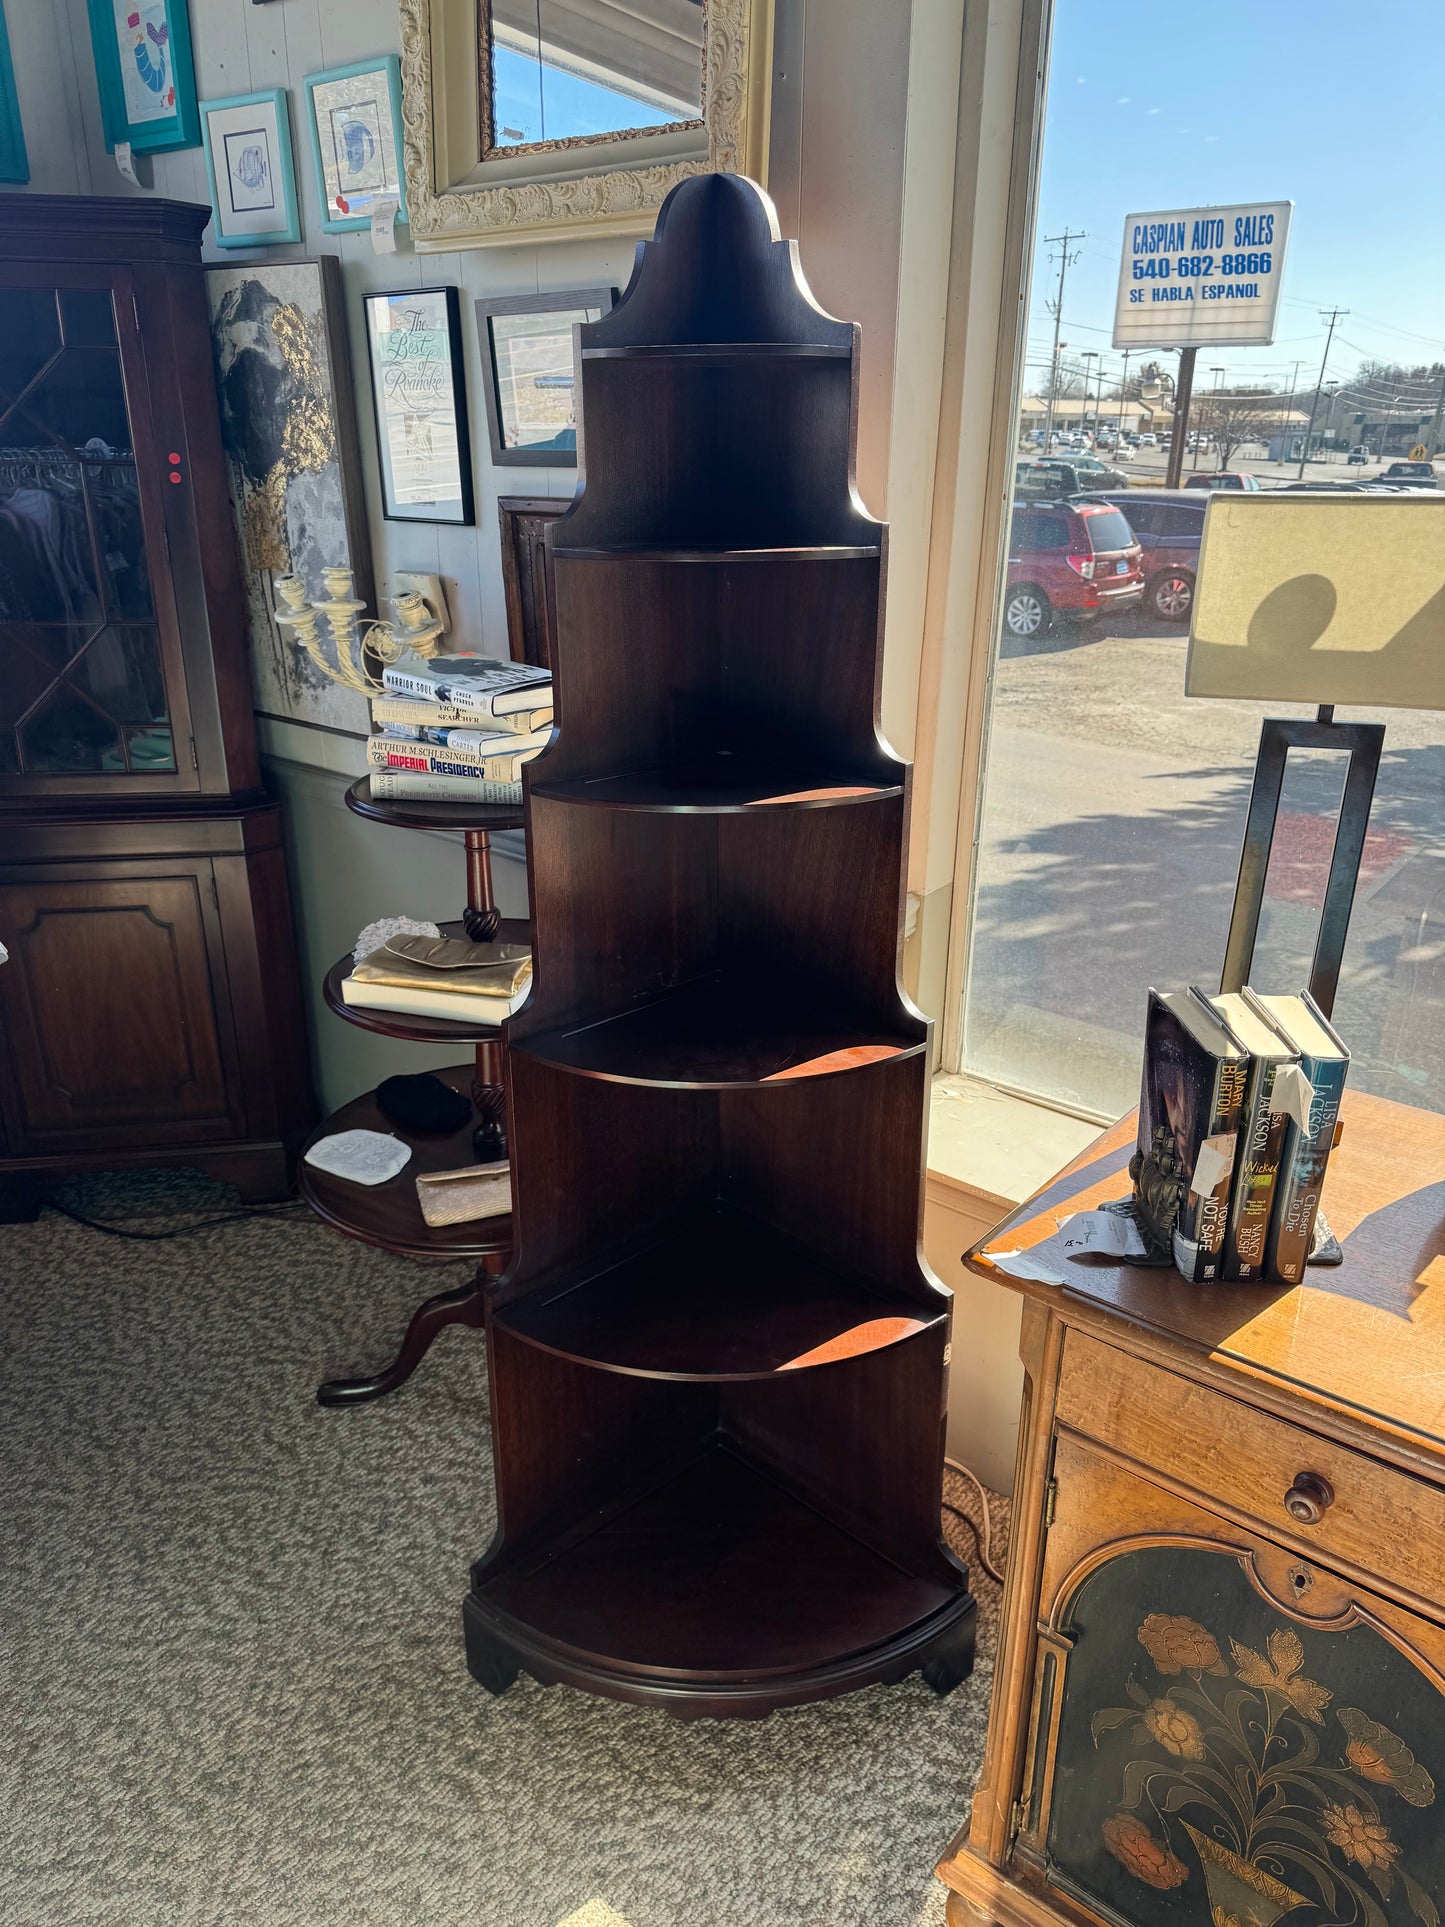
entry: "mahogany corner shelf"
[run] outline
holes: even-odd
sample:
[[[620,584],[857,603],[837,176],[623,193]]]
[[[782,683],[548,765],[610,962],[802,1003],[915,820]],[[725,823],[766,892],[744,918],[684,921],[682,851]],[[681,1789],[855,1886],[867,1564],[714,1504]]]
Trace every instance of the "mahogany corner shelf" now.
[[[929,1026],[898,990],[900,884],[910,776],[876,732],[884,535],[853,493],[857,330],[816,308],[762,190],[735,175],[704,175],[673,191],[621,304],[577,335],[586,486],[550,530],[559,732],[524,775],[534,930],[533,993],[507,1027],[515,1237],[511,1268],[484,1284],[499,1530],[473,1571],[464,1616],[470,1670],[496,1693],[520,1672],[692,1716],[756,1715],[921,1669],[944,1692],[971,1668],[975,1611],[964,1569],[940,1540],[940,1502],[950,1298],[918,1254]]]
[[[368,1188],[329,1175],[306,1162],[304,1151],[298,1168],[300,1192],[317,1215],[347,1235],[399,1255],[423,1261],[477,1260],[479,1270],[470,1284],[430,1297],[414,1313],[397,1357],[381,1371],[364,1377],[326,1381],[317,1391],[318,1402],[332,1406],[362,1403],[390,1392],[408,1379],[441,1329],[458,1323],[480,1328],[483,1322],[482,1279],[501,1271],[513,1239],[511,1216],[438,1227],[426,1225],[416,1196],[415,1179],[421,1172],[453,1169],[475,1161],[472,1134],[483,1115],[497,1115],[504,1098],[505,1046],[500,1028],[344,1003],[340,987],[353,968],[350,955],[331,966],[323,985],[323,998],[332,1012],[361,1028],[408,1041],[473,1048],[474,1060],[437,1074],[472,1101],[473,1113],[461,1129],[447,1134],[408,1134],[380,1114],[372,1092],[356,1098],[323,1121],[307,1143],[353,1128],[392,1133],[410,1144],[413,1154],[401,1172],[384,1184]],[[346,805],[360,816],[401,828],[462,832],[466,849],[468,906],[488,911],[494,907],[490,869],[490,834],[523,826],[521,809],[373,799],[365,775],[348,786]],[[530,942],[531,929],[525,921],[502,919],[498,933],[500,941]],[[448,935],[464,935],[461,923],[442,925]]]

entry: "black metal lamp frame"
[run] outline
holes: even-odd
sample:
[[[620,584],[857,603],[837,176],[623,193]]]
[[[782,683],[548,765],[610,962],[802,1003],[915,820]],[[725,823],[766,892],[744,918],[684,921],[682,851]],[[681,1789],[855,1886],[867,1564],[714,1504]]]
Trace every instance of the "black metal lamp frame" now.
[[[1242,989],[1250,977],[1288,753],[1292,748],[1346,750],[1350,755],[1312,964],[1309,991],[1326,1017],[1332,1014],[1383,744],[1384,724],[1335,723],[1332,705],[1324,705],[1313,722],[1270,718],[1263,721],[1220,988],[1222,992]]]

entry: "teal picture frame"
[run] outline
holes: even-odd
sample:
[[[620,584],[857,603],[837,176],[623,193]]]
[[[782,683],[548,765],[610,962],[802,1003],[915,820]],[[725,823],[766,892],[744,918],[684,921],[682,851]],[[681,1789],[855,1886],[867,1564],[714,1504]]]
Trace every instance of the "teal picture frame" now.
[[[0,0],[0,182],[28,183],[30,175],[7,24],[2,0]]]
[[[86,0],[106,148],[111,151],[124,142],[135,152],[158,153],[199,146],[201,137],[187,0]],[[151,95],[159,96],[169,112],[151,112]],[[127,103],[144,99],[147,110],[138,117]]]
[[[408,221],[402,166],[402,129],[400,57],[393,53],[304,76],[309,132],[322,209],[322,226],[328,234],[369,228],[375,201],[395,195],[399,202],[397,221]],[[374,75],[390,110],[388,126],[393,165],[384,169],[385,183],[348,195],[335,167],[336,142],[321,132],[323,116],[330,127],[335,109],[325,96],[340,83],[359,81]],[[337,198],[350,203],[344,213],[336,212]],[[378,119],[377,144],[382,146]],[[376,107],[375,97],[368,105]]]
[[[289,121],[289,97],[285,89],[272,89],[203,102],[199,106],[212,215],[210,239],[217,247],[231,249],[298,243],[302,236]],[[234,146],[239,134],[215,123],[225,117],[244,124],[249,108],[263,111],[250,117],[260,123],[257,132],[264,137],[269,184],[272,204],[280,221],[268,227],[227,226],[228,220],[242,222],[262,211],[254,206],[238,209],[234,205],[235,187],[227,160],[228,143]],[[274,141],[265,115],[268,109],[274,118]],[[216,149],[218,133],[221,153],[219,168]]]

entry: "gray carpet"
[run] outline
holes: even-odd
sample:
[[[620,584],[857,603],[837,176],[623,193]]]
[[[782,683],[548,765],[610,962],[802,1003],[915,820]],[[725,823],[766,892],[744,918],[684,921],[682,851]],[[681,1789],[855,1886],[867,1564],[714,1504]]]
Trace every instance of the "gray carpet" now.
[[[498,1701],[466,1674],[459,1627],[466,1568],[492,1530],[491,1478],[481,1334],[450,1331],[404,1391],[371,1407],[325,1413],[312,1400],[319,1377],[384,1359],[418,1298],[466,1275],[416,1267],[354,1245],[303,1216],[227,1225],[167,1244],[126,1243],[46,1213],[37,1225],[0,1228],[0,1915],[6,1927],[554,1927],[576,1913],[600,1927],[938,1927],[944,1898],[929,1870],[957,1825],[981,1757],[989,1665],[943,1703],[918,1679],[755,1722],[678,1724],[665,1716],[522,1680]],[[234,1206],[234,1194],[191,1173],[95,1178],[63,1195],[90,1215],[154,1229]]]

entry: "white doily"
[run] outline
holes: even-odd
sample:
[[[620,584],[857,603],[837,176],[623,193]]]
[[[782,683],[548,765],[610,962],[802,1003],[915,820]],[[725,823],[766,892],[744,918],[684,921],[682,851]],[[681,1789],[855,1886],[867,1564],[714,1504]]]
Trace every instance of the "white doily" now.
[[[398,935],[421,935],[435,938],[442,934],[437,923],[402,916],[374,920],[360,932],[353,950],[353,961],[357,963]]]
[[[306,1152],[306,1162],[333,1175],[369,1186],[385,1182],[399,1173],[412,1157],[412,1147],[392,1136],[360,1128],[322,1138]]]

